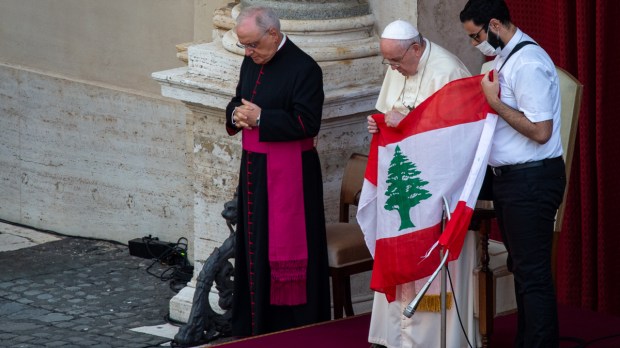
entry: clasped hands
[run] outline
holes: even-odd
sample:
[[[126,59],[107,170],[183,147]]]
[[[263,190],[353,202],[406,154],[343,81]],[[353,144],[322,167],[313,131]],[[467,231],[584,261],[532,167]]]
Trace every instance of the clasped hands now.
[[[386,112],[384,118],[385,122],[388,127],[396,127],[404,119],[406,115],[399,112],[394,109],[390,110],[391,111]],[[373,116],[368,116],[367,119],[368,125],[368,129],[369,133],[373,134],[378,132],[379,130],[377,126],[376,121],[371,117]]]
[[[242,104],[234,109],[233,118],[235,124],[237,128],[251,129],[256,126],[256,121],[259,116],[261,112],[261,108],[255,104],[242,98]]]

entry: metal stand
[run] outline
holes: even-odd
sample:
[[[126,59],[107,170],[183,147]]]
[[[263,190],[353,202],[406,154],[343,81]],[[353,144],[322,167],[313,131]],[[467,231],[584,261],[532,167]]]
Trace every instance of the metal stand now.
[[[446,320],[447,316],[446,305],[447,281],[447,261],[449,254],[449,250],[440,250],[440,255],[441,261],[438,267],[429,278],[420,291],[405,309],[403,313],[406,317],[411,318],[415,312],[419,303],[433,281],[441,270],[441,290],[440,297],[441,313],[440,348],[446,348]],[[443,210],[441,231],[444,232],[446,221],[451,219],[449,205],[446,198],[443,196],[444,205]]]

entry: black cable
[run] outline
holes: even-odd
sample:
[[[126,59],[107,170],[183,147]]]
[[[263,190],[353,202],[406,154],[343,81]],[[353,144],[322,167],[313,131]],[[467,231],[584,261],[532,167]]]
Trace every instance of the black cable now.
[[[168,323],[174,326],[180,327],[186,324],[185,322],[179,321],[171,318],[170,316],[170,312],[169,312],[164,316],[164,320]]]
[[[584,348],[593,344],[601,341],[615,338],[620,337],[620,333],[619,333],[617,334],[616,334],[600,337],[586,342],[583,346]]]
[[[182,261],[186,261],[187,244],[179,243],[184,237],[180,238],[178,242],[174,246],[166,245],[166,249],[158,255],[151,249],[150,245],[156,242],[158,246],[161,246],[160,242],[157,238],[143,237],[142,240],[148,253],[152,258],[156,259],[162,263],[172,264],[176,263],[175,256],[180,256]],[[179,246],[183,245],[184,247]]]
[[[17,227],[31,230],[39,232],[67,238],[84,240],[99,241],[106,242],[117,245],[122,245],[126,246],[127,245],[119,241],[101,238],[89,237],[80,236],[76,235],[70,235],[61,233],[53,230],[43,229],[20,223],[10,221],[0,218],[0,223],[5,224],[11,225]]]
[[[560,342],[561,341],[575,342],[577,345],[571,348],[585,348],[595,343],[606,340],[615,338],[620,337],[620,333],[601,337],[587,341],[580,338],[574,337],[559,337]],[[450,287],[454,295],[453,295],[455,306],[456,311],[462,331],[467,341],[470,348],[473,348],[470,342],[463,324],[458,307],[458,304],[456,300],[457,297],[454,289],[449,269],[450,268],[446,267],[448,278],[450,283]]]
[[[451,290],[452,290],[455,307],[456,312],[458,317],[461,328],[464,335],[470,348],[473,348],[472,344],[471,344],[468,336],[463,324],[458,306],[456,293],[455,293],[450,273],[449,269],[446,265],[446,269],[450,285]]]
[[[462,331],[466,338],[470,348],[473,348],[470,342],[463,324],[458,307],[458,304],[456,300],[456,296],[453,285],[450,273],[449,268],[447,268],[448,279],[449,279],[451,289],[453,293],[454,300],[456,312],[461,326]],[[573,337],[560,337],[559,340],[562,341],[568,341],[577,343],[577,345],[571,348],[585,348],[589,343],[587,344],[581,339]],[[607,339],[607,337],[601,339]],[[618,336],[617,334],[613,336]]]
[[[190,281],[193,275],[193,268],[187,258],[187,249],[188,245],[186,237],[179,238],[174,246],[169,246],[159,255],[155,255],[149,246],[149,243],[159,240],[146,237],[144,236],[143,241],[149,255],[153,258],[153,262],[145,269],[147,273],[163,281],[170,281],[169,285],[171,290],[177,293]],[[157,263],[164,265],[171,265],[159,274],[152,272],[151,268]]]
[[[576,343],[576,345],[569,348],[584,348],[586,343],[585,344],[585,340],[575,337],[559,337],[559,341],[561,342],[565,341],[572,342]]]

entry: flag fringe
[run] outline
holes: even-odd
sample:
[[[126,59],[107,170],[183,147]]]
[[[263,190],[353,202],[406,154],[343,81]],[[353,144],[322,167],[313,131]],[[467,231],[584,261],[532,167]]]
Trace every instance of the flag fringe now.
[[[424,295],[421,299],[416,311],[431,312],[437,312],[435,313],[441,312],[441,298],[439,294],[435,294],[431,295]],[[446,309],[449,310],[452,308],[453,298],[453,292],[446,292]]]

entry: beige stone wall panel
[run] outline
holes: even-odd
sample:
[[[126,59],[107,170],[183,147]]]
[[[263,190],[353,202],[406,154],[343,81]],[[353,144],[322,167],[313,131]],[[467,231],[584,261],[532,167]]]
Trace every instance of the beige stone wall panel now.
[[[477,49],[470,44],[470,40],[463,30],[460,22],[459,15],[466,1],[458,2],[450,0],[422,0],[418,2],[419,19],[418,19],[419,29],[426,37],[442,46],[460,58],[473,75],[478,74],[484,58]]]
[[[0,218],[38,228],[56,231],[64,234],[113,240],[125,243],[131,239],[151,234],[163,240],[175,242],[180,237],[193,238],[192,230],[193,210],[185,117],[188,111],[181,103],[154,97],[115,90],[108,87],[71,80],[5,65],[0,65],[0,150]]]
[[[0,62],[23,66],[85,80],[91,80],[125,88],[158,93],[160,86],[150,78],[151,72],[183,65],[176,57],[175,44],[194,40],[194,0],[61,0],[49,1],[27,0],[1,0],[0,5]],[[206,9],[213,14],[214,7]],[[210,17],[207,26],[211,32]]]

